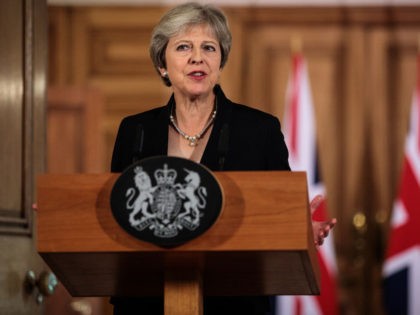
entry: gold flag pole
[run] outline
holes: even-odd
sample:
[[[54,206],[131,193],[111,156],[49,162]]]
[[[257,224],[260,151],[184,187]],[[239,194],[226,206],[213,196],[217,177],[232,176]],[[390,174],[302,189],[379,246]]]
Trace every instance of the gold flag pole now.
[[[302,52],[303,45],[302,41],[301,36],[295,35],[291,37],[290,43],[291,51],[292,55],[299,54],[303,53]]]

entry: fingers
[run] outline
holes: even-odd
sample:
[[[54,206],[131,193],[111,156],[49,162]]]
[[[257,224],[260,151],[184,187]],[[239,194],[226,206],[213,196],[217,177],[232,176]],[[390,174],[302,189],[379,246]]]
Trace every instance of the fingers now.
[[[323,238],[324,238],[328,237],[329,233],[333,228],[335,225],[337,221],[335,218],[333,219],[323,223],[322,227],[321,227],[323,234]]]
[[[329,231],[333,229],[337,222],[337,220],[338,219],[334,218],[332,219],[327,222],[327,226],[326,227],[327,231]]]
[[[316,239],[315,242],[316,247],[319,248],[319,246],[321,246],[324,242],[324,238],[322,233],[320,233]]]
[[[325,239],[325,238],[329,236],[331,230],[333,229],[337,222],[336,218],[331,219],[331,220],[323,222],[318,222],[313,226],[315,227],[317,231],[315,239],[315,244],[317,248],[323,244]]]
[[[321,235],[316,243],[316,245],[320,246],[324,243],[324,239]]]

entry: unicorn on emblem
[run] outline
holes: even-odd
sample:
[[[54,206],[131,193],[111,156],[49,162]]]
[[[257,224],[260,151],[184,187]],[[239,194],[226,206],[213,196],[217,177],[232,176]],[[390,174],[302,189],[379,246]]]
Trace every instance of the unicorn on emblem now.
[[[184,169],[188,174],[184,179],[185,183],[177,192],[179,196],[183,199],[188,199],[184,203],[184,207],[185,211],[179,214],[178,219],[184,218],[184,219],[189,221],[195,225],[199,224],[200,213],[200,209],[205,208],[206,204],[207,191],[205,187],[200,186],[200,177],[198,173],[184,168]],[[189,215],[189,219],[187,219]]]

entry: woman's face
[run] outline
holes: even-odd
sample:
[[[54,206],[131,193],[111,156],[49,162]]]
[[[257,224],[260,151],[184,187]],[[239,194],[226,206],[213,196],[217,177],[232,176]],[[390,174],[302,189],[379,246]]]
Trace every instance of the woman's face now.
[[[180,94],[191,98],[211,93],[213,88],[218,81],[221,73],[220,65],[221,63],[221,52],[219,42],[208,25],[195,25],[187,29],[169,40],[165,53],[166,61],[166,70],[173,87],[175,94]],[[160,69],[162,75],[165,69]]]

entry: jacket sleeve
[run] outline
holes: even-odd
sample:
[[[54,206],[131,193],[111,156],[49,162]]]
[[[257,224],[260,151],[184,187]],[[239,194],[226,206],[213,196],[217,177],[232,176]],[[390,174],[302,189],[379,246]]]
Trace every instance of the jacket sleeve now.
[[[266,139],[266,164],[267,170],[290,170],[288,159],[289,154],[281,129],[280,123],[278,119],[273,117],[268,125],[267,135]]]
[[[122,172],[130,163],[128,162],[129,158],[130,150],[129,139],[128,134],[129,136],[129,124],[127,119],[123,119],[119,127],[113,151],[111,165],[111,172]]]

